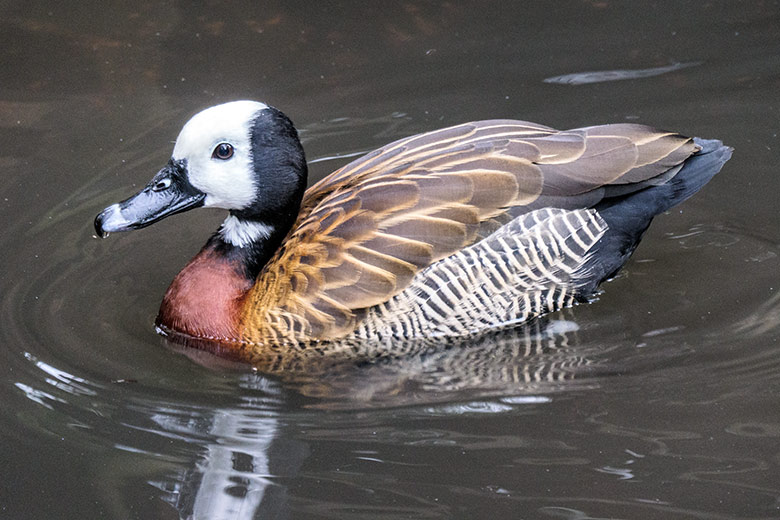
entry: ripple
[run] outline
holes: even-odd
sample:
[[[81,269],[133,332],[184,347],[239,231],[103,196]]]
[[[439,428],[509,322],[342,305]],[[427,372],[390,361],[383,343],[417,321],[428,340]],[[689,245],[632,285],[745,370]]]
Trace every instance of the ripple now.
[[[780,437],[780,423],[736,423],[726,428],[726,432],[743,437],[768,438],[773,438]]]
[[[752,274],[755,284],[776,283],[775,269],[777,245],[757,234],[722,225],[710,224],[667,235],[683,251],[714,247],[731,251],[727,257],[696,257],[696,267],[673,261],[669,270],[639,257],[619,280],[605,286],[605,295],[620,300],[631,293],[618,286],[629,282],[644,291],[642,272],[654,274],[647,283],[669,287],[675,284],[658,279],[658,274],[695,272],[717,278],[723,292],[749,295],[739,309],[719,307],[712,320],[716,327],[685,317],[685,324],[666,321],[639,332],[634,347],[644,347],[634,354],[626,341],[608,332],[625,326],[611,321],[609,304],[602,301],[568,310],[538,322],[535,329],[520,329],[493,335],[456,347],[383,363],[339,367],[327,373],[284,379],[283,386],[311,399],[304,406],[349,409],[455,402],[454,409],[467,408],[475,396],[498,398],[495,411],[504,406],[544,402],[552,392],[597,389],[600,379],[613,373],[637,372],[690,351],[660,347],[685,344],[679,341],[695,336],[709,343],[760,338],[777,330],[780,319],[780,296],[773,288],[764,300],[756,300],[757,293],[729,275],[745,258],[767,257]],[[155,237],[129,235],[111,243],[85,240],[85,229],[73,225],[74,215],[37,232],[43,238],[47,233],[55,246],[25,278],[3,280],[5,294],[0,309],[10,325],[1,332],[7,345],[25,345],[9,361],[17,372],[28,376],[16,378],[28,397],[44,402],[92,397],[109,402],[129,393],[152,399],[173,394],[183,397],[184,403],[209,401],[215,395],[243,399],[253,383],[260,396],[244,406],[263,405],[263,400],[280,392],[273,379],[257,376],[250,380],[244,367],[203,370],[183,356],[172,356],[151,326],[159,297],[176,268],[165,272],[157,268]],[[775,369],[777,363],[766,350],[756,350],[713,362],[720,369],[757,373]],[[667,298],[670,314],[678,317],[708,309],[699,302],[709,299],[708,285],[690,285],[676,300]],[[198,232],[185,226],[172,250],[187,242],[197,241]],[[33,240],[21,248],[21,257],[34,257],[38,249]],[[188,258],[186,251],[175,256]]]
[[[590,305],[580,305],[516,329],[429,348],[423,354],[370,363],[334,365],[323,371],[288,376],[257,373],[242,365],[212,364],[196,351],[177,356],[154,331],[152,323],[163,292],[179,267],[187,261],[219,216],[207,215],[104,241],[92,240],[89,217],[96,202],[83,199],[93,189],[88,184],[56,218],[23,216],[10,224],[0,248],[14,250],[19,262],[0,281],[2,326],[0,337],[7,382],[0,384],[3,438],[34,445],[39,439],[52,439],[73,452],[97,453],[105,458],[132,457],[111,476],[119,481],[131,475],[136,465],[145,465],[146,480],[181,510],[242,496],[263,496],[272,476],[297,468],[307,456],[308,443],[373,442],[379,445],[476,451],[546,448],[571,450],[554,439],[453,432],[418,421],[483,421],[486,416],[511,422],[532,414],[537,420],[566,402],[612,387],[624,392],[653,373],[662,381],[679,371],[693,378],[719,374],[733,384],[746,379],[757,387],[779,379],[780,361],[767,339],[776,337],[780,318],[777,279],[778,245],[764,236],[714,222],[669,234],[667,239],[640,249],[634,262]],[[540,458],[528,453],[510,457],[509,464],[584,467],[616,479],[636,480],[637,471],[623,459],[595,461],[575,454],[555,453]],[[775,424],[742,422],[730,425],[725,431],[736,437],[776,437]],[[401,463],[382,452],[358,456],[362,463],[390,466]],[[272,458],[282,448],[287,470],[271,469]]]

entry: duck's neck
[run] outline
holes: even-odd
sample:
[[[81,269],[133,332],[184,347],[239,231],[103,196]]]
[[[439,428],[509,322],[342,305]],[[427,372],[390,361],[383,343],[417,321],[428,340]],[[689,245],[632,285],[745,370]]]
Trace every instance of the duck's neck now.
[[[292,222],[279,222],[267,223],[257,220],[245,220],[232,213],[223,223],[218,232],[209,240],[207,247],[212,246],[215,251],[226,260],[234,264],[248,280],[253,281],[278,249],[292,225]]]
[[[292,225],[287,223],[266,224],[256,221],[245,221],[232,214],[201,250],[182,270],[174,279],[164,297],[156,323],[167,330],[201,338],[228,341],[240,338],[241,304],[243,297],[252,286],[261,270],[277,250]]]

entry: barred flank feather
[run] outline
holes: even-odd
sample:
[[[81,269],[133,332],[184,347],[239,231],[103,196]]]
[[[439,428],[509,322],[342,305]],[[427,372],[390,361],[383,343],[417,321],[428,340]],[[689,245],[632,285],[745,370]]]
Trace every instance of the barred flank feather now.
[[[387,302],[371,308],[354,335],[361,338],[392,336],[398,338],[453,336],[462,336],[527,320],[542,313],[559,309],[572,303],[578,289],[589,281],[589,270],[584,267],[590,251],[606,230],[605,224],[593,210],[570,211],[555,209],[543,209],[518,217],[485,239],[421,271],[406,289]]]
[[[698,147],[690,138],[633,124],[609,125],[562,131],[523,121],[498,120],[469,123],[396,141],[349,164],[312,186],[305,194],[299,218],[283,247],[267,264],[243,302],[241,340],[259,344],[334,339],[370,335],[459,334],[502,323],[515,322],[571,303],[579,261],[603,231],[603,223],[591,212],[532,211],[552,207],[572,210],[591,207],[608,196],[625,195],[667,180]],[[393,307],[415,309],[403,316]],[[379,317],[394,318],[384,325]],[[497,230],[484,244],[479,242]]]

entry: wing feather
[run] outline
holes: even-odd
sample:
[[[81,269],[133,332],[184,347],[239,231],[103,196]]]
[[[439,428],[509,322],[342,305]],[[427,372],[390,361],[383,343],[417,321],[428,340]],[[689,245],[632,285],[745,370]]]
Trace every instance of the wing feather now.
[[[607,196],[614,196],[668,180],[697,148],[690,138],[633,124],[606,125],[562,131],[524,121],[496,120],[463,124],[395,141],[348,164],[315,184],[306,192],[298,220],[282,247],[260,273],[255,285],[244,298],[243,336],[254,342],[272,342],[338,338],[354,330],[369,308],[385,302],[407,288],[420,270],[482,239],[514,216],[545,206],[569,209],[592,206]]]

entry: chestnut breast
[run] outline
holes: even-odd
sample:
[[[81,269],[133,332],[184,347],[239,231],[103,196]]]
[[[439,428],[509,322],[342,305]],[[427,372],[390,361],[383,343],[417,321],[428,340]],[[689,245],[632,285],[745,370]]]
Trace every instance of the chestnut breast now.
[[[241,299],[253,284],[243,274],[243,267],[239,262],[226,258],[207,246],[185,266],[173,281],[167,291],[160,308],[157,323],[173,331],[197,337],[221,340],[235,340],[238,336],[238,328],[241,304]]]

